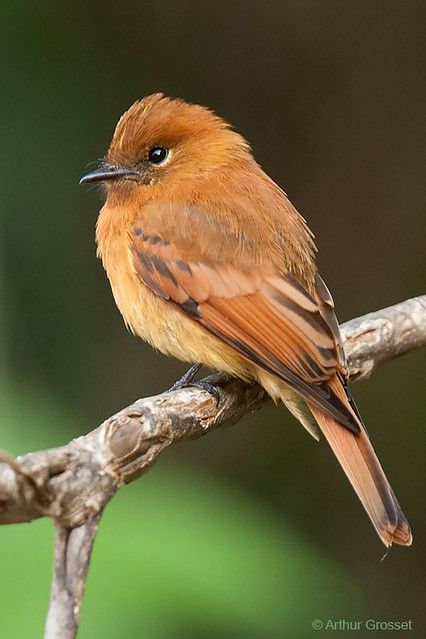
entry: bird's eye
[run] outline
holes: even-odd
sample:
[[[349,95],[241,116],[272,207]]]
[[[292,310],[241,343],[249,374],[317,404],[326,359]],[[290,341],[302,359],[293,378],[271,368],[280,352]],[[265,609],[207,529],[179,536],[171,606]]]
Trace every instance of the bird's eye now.
[[[150,163],[155,164],[160,164],[165,161],[167,157],[169,152],[167,148],[158,146],[151,148],[148,154],[148,159]]]

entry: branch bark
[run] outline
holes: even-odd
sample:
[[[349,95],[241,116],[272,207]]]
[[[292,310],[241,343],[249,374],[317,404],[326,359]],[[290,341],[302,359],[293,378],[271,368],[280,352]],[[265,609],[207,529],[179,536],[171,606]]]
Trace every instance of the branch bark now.
[[[195,386],[141,399],[109,418],[92,431],[58,448],[30,453],[14,459],[6,453],[0,453],[0,499],[0,524],[27,522],[40,517],[51,517],[56,524],[55,562],[51,598],[45,634],[45,639],[73,639],[77,633],[80,608],[92,545],[103,509],[118,488],[142,475],[157,459],[163,450],[175,443],[200,437],[212,431],[236,423],[246,412],[256,410],[268,399],[262,388],[216,373],[206,379],[218,389],[219,399],[217,403],[205,389]],[[426,296],[421,296],[344,323],[341,327],[351,380],[367,378],[378,365],[404,353],[426,345]]]

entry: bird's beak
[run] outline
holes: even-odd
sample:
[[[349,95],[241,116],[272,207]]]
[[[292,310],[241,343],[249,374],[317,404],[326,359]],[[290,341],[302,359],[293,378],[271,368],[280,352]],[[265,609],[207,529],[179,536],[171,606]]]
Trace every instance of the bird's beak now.
[[[134,176],[138,175],[136,171],[128,168],[114,166],[108,165],[103,165],[103,166],[88,174],[82,177],[79,183],[80,184],[110,181],[128,178],[130,176]]]

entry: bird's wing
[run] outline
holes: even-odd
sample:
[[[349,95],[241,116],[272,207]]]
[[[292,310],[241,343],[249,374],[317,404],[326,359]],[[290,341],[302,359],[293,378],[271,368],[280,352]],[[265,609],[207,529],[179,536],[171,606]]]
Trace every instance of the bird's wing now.
[[[224,260],[208,246],[205,240],[199,214],[193,218],[191,227],[182,232],[182,224],[170,210],[169,214],[146,216],[135,226],[130,239],[135,271],[147,287],[241,354],[244,358],[277,376],[301,395],[354,432],[359,432],[359,422],[334,390],[329,381],[345,374],[345,362],[331,297],[321,278],[317,277],[314,295],[309,293],[292,274],[279,272],[271,263],[251,264],[238,260],[238,239],[227,238],[227,254],[233,248]]]
[[[277,376],[303,397],[359,497],[384,544],[389,547],[393,542],[410,546],[412,540],[410,528],[376,456],[355,406],[345,388],[346,366],[337,322],[331,297],[323,281],[317,275],[314,286],[308,292],[293,274],[280,272],[276,265],[260,260],[250,264],[242,258],[241,237],[217,228],[216,247],[208,243],[213,233],[206,232],[203,216],[199,214],[180,218],[170,212],[169,216],[146,216],[135,228],[130,238],[135,270],[143,282],[154,292],[231,347],[249,361]]]

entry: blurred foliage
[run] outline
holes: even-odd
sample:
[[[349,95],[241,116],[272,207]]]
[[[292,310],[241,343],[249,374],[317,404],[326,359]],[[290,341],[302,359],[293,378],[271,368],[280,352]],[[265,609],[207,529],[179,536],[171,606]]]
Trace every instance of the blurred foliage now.
[[[258,162],[285,188],[318,237],[320,269],[333,292],[341,320],[423,293],[425,274],[424,172],[426,147],[424,133],[425,2],[396,0],[331,2],[327,0],[206,2],[159,0],[148,3],[133,0],[93,2],[51,0],[41,4],[20,0],[1,4],[0,40],[1,108],[0,205],[0,447],[15,453],[59,444],[88,429],[135,398],[167,388],[184,368],[141,344],[124,330],[99,261],[95,261],[94,225],[101,198],[96,190],[78,188],[78,178],[105,153],[117,118],[136,99],[157,90],[206,104],[231,121],[251,142]],[[327,447],[314,443],[281,407],[265,409],[229,429],[170,450],[153,471],[117,496],[106,512],[95,548],[80,636],[131,637],[306,637],[313,617],[412,618],[418,633],[425,620],[420,594],[424,588],[426,517],[424,507],[425,480],[423,470],[425,352],[418,352],[387,365],[354,391],[377,449],[415,532],[413,549],[394,549],[383,563],[380,544]],[[0,600],[1,636],[38,636],[47,604],[52,535],[49,521],[0,530],[3,589]]]

